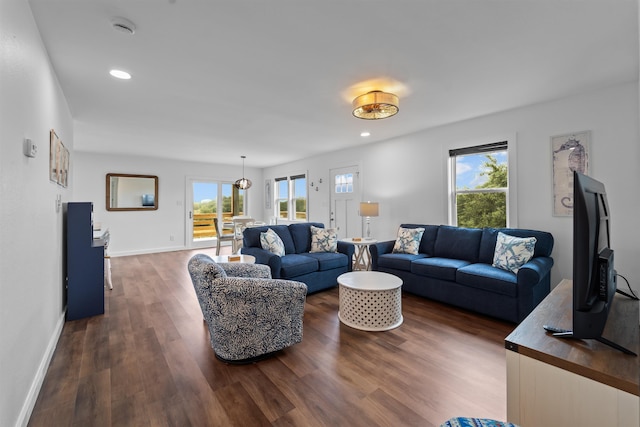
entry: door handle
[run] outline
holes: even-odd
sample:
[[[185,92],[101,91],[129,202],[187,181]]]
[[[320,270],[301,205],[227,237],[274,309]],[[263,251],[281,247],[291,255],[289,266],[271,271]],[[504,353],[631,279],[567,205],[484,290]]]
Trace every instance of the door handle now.
[[[192,213],[192,211],[189,211],[189,218],[192,219],[193,218]]]

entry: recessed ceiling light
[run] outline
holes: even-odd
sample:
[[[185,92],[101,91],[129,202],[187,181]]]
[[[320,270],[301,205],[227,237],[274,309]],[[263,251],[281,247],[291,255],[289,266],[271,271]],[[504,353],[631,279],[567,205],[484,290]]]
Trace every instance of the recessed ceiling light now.
[[[129,20],[125,18],[119,17],[114,17],[111,21],[112,28],[117,31],[121,32],[128,35],[132,35],[135,34],[136,26]]]
[[[115,69],[113,69],[109,72],[111,76],[112,76],[119,79],[123,79],[126,80],[131,79],[131,75],[128,73],[124,71]]]
[[[362,137],[366,137],[370,136],[370,132],[364,131],[362,132],[361,132],[360,136]]]

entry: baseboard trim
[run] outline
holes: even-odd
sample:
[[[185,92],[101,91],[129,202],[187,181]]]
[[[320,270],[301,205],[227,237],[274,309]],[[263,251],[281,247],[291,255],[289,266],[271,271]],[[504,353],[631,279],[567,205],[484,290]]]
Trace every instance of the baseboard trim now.
[[[58,342],[60,338],[65,321],[66,308],[61,314],[56,325],[56,327],[41,361],[30,388],[29,392],[21,410],[17,421],[16,426],[25,427],[27,426],[41,389],[43,384],[46,373],[50,364]]]

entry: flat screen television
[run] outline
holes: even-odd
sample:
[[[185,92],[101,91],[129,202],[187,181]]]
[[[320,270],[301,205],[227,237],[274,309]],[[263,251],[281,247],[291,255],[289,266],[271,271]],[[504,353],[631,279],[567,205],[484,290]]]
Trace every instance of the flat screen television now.
[[[604,184],[583,174],[573,171],[574,202],[573,206],[573,329],[568,331],[545,325],[545,329],[552,332],[554,336],[579,339],[594,339],[628,354],[636,355],[629,350],[602,337],[616,289],[616,272],[614,266],[614,252],[611,247],[610,230],[610,213]]]

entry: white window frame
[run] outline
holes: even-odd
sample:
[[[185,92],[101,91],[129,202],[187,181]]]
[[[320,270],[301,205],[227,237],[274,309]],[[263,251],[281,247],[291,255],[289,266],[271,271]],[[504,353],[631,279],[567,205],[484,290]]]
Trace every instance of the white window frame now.
[[[309,218],[308,195],[308,191],[306,183],[307,177],[307,173],[303,173],[299,174],[295,174],[285,177],[279,177],[274,180],[275,193],[274,214],[277,219],[292,222],[307,222]],[[305,214],[306,218],[304,220],[296,218],[296,197],[299,196],[295,194],[295,182],[299,179],[305,179],[305,187],[304,197],[306,210]],[[286,200],[287,204],[287,218],[280,217],[280,203]],[[280,192],[280,187],[279,183],[283,181],[287,181],[287,197],[281,197]]]
[[[515,136],[496,143],[489,143],[473,145],[461,148],[454,148],[448,151],[447,155],[449,178],[448,204],[449,224],[457,227],[457,194],[481,193],[502,192],[506,194],[506,227],[517,228],[517,203],[516,192],[510,190],[517,188],[516,183],[516,149]],[[480,189],[456,190],[456,155],[451,155],[454,151],[457,155],[468,154],[489,154],[493,151],[505,151],[499,146],[503,146],[507,151],[508,185],[507,189]]]

